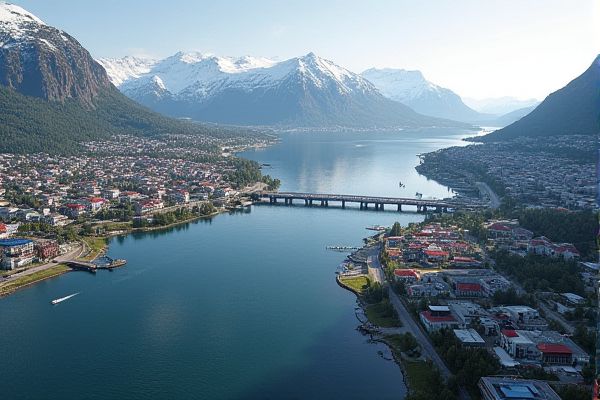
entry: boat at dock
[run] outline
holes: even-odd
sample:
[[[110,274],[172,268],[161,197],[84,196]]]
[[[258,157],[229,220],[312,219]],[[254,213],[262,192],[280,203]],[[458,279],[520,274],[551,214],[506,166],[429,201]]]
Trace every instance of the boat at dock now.
[[[375,226],[371,226],[364,228],[368,230],[379,231],[385,231],[387,228],[383,226],[379,225],[373,225]]]
[[[76,293],[63,297],[52,300],[51,303],[53,305],[55,305],[59,303],[67,300],[79,294],[80,293]]]

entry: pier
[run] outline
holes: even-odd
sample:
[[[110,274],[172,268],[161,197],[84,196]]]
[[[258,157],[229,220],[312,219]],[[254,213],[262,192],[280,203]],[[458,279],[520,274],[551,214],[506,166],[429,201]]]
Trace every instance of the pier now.
[[[332,194],[298,193],[292,192],[262,192],[253,194],[255,200],[264,201],[268,200],[269,204],[277,204],[281,201],[286,205],[293,205],[295,200],[308,207],[313,206],[329,207],[329,202],[335,202],[340,204],[341,208],[345,209],[347,203],[359,204],[361,210],[373,209],[376,211],[384,211],[386,206],[391,206],[396,208],[398,212],[402,211],[402,206],[415,206],[418,213],[435,212],[448,212],[449,208],[455,210],[464,206],[464,205],[441,200],[431,200],[408,198],[401,198],[368,196],[354,195]]]
[[[115,259],[106,264],[95,264],[91,262],[75,260],[68,261],[64,261],[63,263],[73,269],[86,271],[94,273],[100,269],[104,269],[111,270],[125,265],[127,260],[121,259]]]

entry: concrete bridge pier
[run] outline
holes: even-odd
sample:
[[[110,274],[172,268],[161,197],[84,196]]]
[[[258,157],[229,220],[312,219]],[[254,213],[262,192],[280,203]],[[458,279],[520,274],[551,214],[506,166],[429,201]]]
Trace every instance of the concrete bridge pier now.
[[[399,204],[397,206],[397,211],[400,212],[402,211],[402,206],[403,205]]]
[[[417,205],[417,213],[421,213],[422,211],[422,207],[421,205]]]
[[[384,203],[380,203],[379,209],[382,211],[384,211]]]
[[[342,208],[345,209],[345,201],[343,200],[342,199],[341,204]]]
[[[427,211],[427,206],[424,205],[422,208],[423,212],[426,213]]]
[[[309,203],[308,199],[304,199],[305,205],[306,206],[310,205],[309,204]]]

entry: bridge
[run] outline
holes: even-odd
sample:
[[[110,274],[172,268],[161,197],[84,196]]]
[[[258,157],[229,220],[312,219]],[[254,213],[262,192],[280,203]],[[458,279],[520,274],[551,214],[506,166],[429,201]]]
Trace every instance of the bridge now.
[[[402,206],[415,206],[418,212],[425,212],[429,211],[442,212],[448,212],[448,209],[457,209],[464,205],[457,204],[441,200],[430,200],[407,198],[400,198],[369,196],[330,194],[298,193],[292,192],[260,192],[253,195],[255,200],[266,201],[268,198],[269,204],[277,204],[279,200],[283,200],[285,205],[292,205],[294,200],[303,201],[305,206],[312,206],[316,204],[325,207],[329,206],[329,201],[341,203],[341,208],[346,208],[346,203],[351,203],[360,204],[360,209],[369,209],[369,205],[373,205],[374,209],[378,211],[383,211],[386,205],[396,206],[398,211],[402,211]]]

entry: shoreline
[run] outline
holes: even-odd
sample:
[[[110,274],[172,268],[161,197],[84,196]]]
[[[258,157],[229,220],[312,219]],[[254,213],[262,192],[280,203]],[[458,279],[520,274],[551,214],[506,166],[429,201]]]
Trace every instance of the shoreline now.
[[[402,379],[407,390],[407,394],[411,394],[413,390],[408,379],[408,374],[407,367],[404,365],[402,355],[397,355],[393,347],[386,338],[386,336],[371,330],[371,328],[365,327],[365,322],[361,321],[357,316],[358,321],[361,323],[357,329],[364,335],[370,335],[372,341],[386,345],[392,356],[393,361],[399,368],[402,375]],[[366,303],[361,299],[360,294],[355,289],[341,281],[339,274],[336,274],[336,282],[338,286],[352,293],[356,296],[356,302],[366,317]]]
[[[99,239],[103,239],[107,242],[98,251],[92,259],[87,261],[93,261],[105,255],[108,251],[110,246],[108,240],[113,237],[122,236],[126,236],[133,233],[142,232],[151,232],[169,228],[203,219],[212,218],[229,210],[226,209],[222,209],[208,215],[195,216],[186,220],[178,221],[168,225],[162,226],[138,228],[133,228],[129,230],[113,234],[111,233],[101,236],[91,236],[92,238]],[[2,290],[2,286],[0,286],[0,299],[7,297],[20,290],[49,279],[58,277],[69,272],[75,272],[72,268],[68,268],[62,271],[56,271],[52,274],[47,276],[43,276],[30,282],[15,287],[8,291],[4,292]],[[57,263],[55,267],[65,264]],[[85,242],[85,237],[81,240]],[[86,241],[85,245],[89,247]],[[90,250],[91,253],[94,250]]]
[[[39,277],[39,278],[21,285],[17,286],[6,292],[2,292],[2,287],[0,287],[0,299],[10,296],[18,291],[34,285],[41,282],[54,278],[56,278],[64,274],[69,273],[75,271],[70,268],[65,266],[67,269],[61,271],[57,271],[51,275]],[[60,263],[55,266],[65,265]]]

